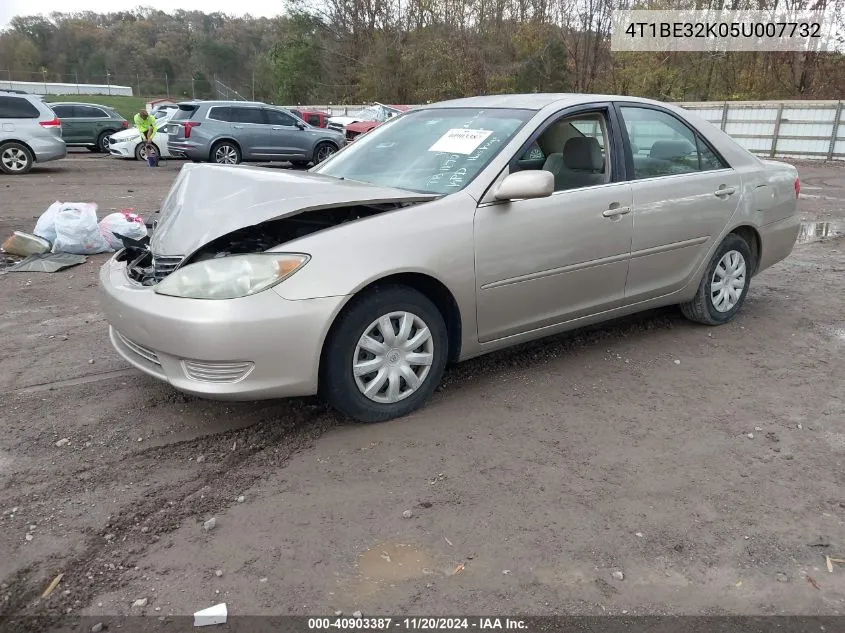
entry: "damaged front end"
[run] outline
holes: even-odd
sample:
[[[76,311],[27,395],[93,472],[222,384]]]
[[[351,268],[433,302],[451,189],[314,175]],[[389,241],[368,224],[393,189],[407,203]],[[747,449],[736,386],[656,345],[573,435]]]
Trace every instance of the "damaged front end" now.
[[[123,238],[124,248],[116,257],[117,261],[127,262],[127,275],[134,281],[145,286],[154,286],[182,265],[234,255],[261,253],[291,241],[346,223],[360,220],[383,213],[417,204],[421,201],[400,201],[375,204],[356,204],[306,211],[299,214],[270,220],[254,225],[243,227],[216,238],[199,248],[187,257],[155,255],[151,249],[149,237],[139,241]]]

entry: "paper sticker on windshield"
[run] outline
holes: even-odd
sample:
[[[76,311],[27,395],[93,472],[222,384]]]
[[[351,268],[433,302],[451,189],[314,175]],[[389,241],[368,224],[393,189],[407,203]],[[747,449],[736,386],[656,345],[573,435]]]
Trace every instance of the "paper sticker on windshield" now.
[[[430,147],[428,151],[435,152],[444,152],[469,155],[494,131],[486,130],[468,129],[458,128],[449,130]]]

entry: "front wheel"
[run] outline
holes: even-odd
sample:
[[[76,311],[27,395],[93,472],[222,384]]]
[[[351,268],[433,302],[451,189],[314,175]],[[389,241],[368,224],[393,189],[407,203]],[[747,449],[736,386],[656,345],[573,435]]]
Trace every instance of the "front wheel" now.
[[[30,171],[34,162],[33,155],[27,147],[17,142],[8,142],[0,145],[0,171],[9,174],[24,174]]]
[[[211,162],[227,165],[238,165],[241,161],[241,153],[238,146],[231,142],[224,141],[215,145],[211,151]]]
[[[692,321],[708,325],[720,325],[732,320],[740,309],[747,295],[753,264],[751,249],[746,241],[734,233],[727,235],[713,255],[703,277],[695,297],[690,302],[680,305],[683,315]]]
[[[389,286],[376,289],[354,300],[340,316],[334,326],[324,349],[320,385],[320,393],[334,408],[360,422],[379,422],[406,415],[423,406],[441,381],[448,354],[448,340],[445,322],[439,310],[428,298],[415,290],[404,286]]]
[[[326,142],[322,142],[315,147],[314,154],[314,163],[318,164],[324,161],[337,152],[337,148],[333,144]]]
[[[136,146],[135,151],[135,160],[147,161],[147,155],[146,144],[142,141]],[[156,156],[161,156],[159,149],[156,144],[153,143],[152,146]]]
[[[109,153],[109,137],[116,132],[112,130],[108,130],[101,133],[98,137],[97,144],[97,149],[94,151],[98,151],[102,153]]]

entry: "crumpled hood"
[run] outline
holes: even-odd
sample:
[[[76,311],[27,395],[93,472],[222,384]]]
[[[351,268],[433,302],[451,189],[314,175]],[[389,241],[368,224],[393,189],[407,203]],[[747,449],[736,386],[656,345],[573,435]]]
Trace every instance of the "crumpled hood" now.
[[[314,173],[266,168],[189,163],[184,165],[162,205],[160,217],[151,239],[151,250],[157,256],[188,256],[212,240],[242,228],[312,210],[354,204],[427,201],[438,197],[431,194],[423,194],[330,177]]]
[[[327,123],[333,123],[341,125],[346,125],[357,122],[361,119],[351,116],[334,116],[327,119]]]

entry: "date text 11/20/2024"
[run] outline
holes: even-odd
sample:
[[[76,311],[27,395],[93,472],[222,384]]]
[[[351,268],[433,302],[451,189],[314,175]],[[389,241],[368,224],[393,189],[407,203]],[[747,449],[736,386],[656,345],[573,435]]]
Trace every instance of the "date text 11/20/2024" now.
[[[505,617],[413,617],[409,618],[369,617],[348,618],[344,617],[335,617],[331,618],[308,618],[308,630],[311,630],[429,630],[527,630],[527,625],[523,619]]]

